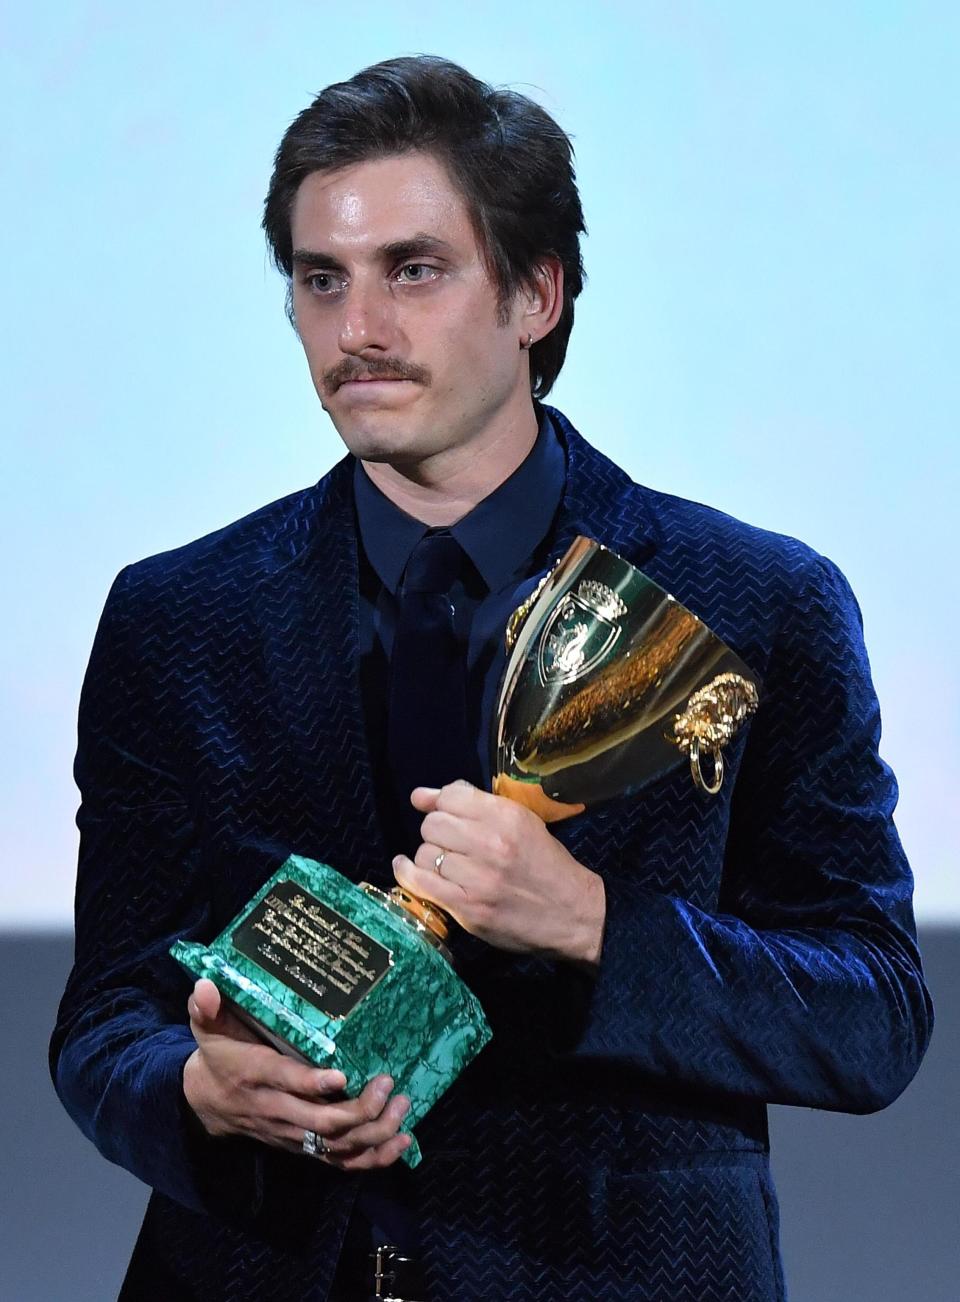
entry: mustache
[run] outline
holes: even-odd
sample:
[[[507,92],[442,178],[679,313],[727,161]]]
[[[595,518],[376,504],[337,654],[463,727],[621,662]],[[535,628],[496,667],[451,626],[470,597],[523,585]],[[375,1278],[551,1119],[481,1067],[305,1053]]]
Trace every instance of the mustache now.
[[[430,385],[430,373],[426,368],[410,362],[406,362],[393,358],[386,358],[363,361],[353,358],[346,358],[324,374],[323,380],[326,391],[330,394],[347,382],[368,379],[380,379],[409,380],[426,385]]]

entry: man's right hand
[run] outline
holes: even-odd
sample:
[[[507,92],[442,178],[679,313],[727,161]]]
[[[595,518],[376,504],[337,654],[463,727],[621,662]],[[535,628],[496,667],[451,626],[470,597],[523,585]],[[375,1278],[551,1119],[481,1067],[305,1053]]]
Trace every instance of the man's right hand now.
[[[354,1100],[342,1097],[346,1079],[342,1072],[305,1065],[267,1046],[224,1006],[214,982],[200,978],[187,1002],[190,1026],[198,1047],[185,1064],[182,1086],[188,1103],[211,1136],[243,1135],[292,1152],[302,1152],[303,1133],[309,1129],[325,1139],[327,1151],[322,1161],[346,1171],[380,1168],[393,1164],[412,1141],[396,1132],[410,1105],[403,1094],[390,1098],[393,1081],[387,1076],[375,1076]]]

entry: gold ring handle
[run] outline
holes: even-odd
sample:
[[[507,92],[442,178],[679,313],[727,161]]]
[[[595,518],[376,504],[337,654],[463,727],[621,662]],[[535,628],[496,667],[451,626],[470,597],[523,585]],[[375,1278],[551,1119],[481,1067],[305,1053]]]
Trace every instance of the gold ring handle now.
[[[723,746],[735,736],[745,721],[756,711],[759,697],[756,684],[734,672],[724,672],[691,695],[683,712],[674,717],[672,739],[689,757],[692,778],[695,786],[708,795],[716,795],[722,787],[724,776]],[[713,760],[713,781],[708,783],[703,772],[701,747],[711,755]]]
[[[714,767],[714,778],[712,784],[707,782],[704,776],[701,763],[700,742],[699,738],[695,736],[691,739],[689,753],[691,772],[695,785],[701,790],[710,795],[716,795],[722,787],[724,776],[724,766],[722,753],[718,748],[712,752]]]

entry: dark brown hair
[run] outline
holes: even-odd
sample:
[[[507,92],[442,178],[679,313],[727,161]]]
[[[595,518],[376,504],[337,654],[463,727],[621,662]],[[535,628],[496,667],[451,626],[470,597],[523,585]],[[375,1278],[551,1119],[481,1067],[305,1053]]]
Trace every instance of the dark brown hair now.
[[[438,157],[465,199],[488,274],[497,288],[501,321],[515,292],[530,283],[545,255],[556,255],[564,270],[563,311],[554,329],[530,349],[532,396],[542,398],[549,392],[562,366],[574,317],[574,304],[585,279],[578,236],[586,231],[573,165],[573,150],[569,137],[543,108],[519,93],[486,85],[456,64],[438,56],[422,55],[391,59],[364,69],[347,81],[328,86],[293,120],[277,149],[262,222],[274,262],[288,281],[287,311],[292,321],[292,253],[290,219],[293,198],[306,175],[418,149]]]

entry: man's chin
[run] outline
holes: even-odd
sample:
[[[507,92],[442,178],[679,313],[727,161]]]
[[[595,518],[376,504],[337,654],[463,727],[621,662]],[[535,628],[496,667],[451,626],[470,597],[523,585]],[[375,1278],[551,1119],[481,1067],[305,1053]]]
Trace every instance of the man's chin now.
[[[427,441],[420,430],[405,427],[403,422],[388,420],[388,413],[382,413],[382,419],[371,419],[361,423],[336,417],[333,412],[328,411],[340,437],[350,453],[363,461],[397,464],[416,462],[438,449],[426,447]]]
[[[417,464],[431,453],[413,442],[409,443],[392,441],[381,438],[366,437],[358,439],[344,440],[349,452],[364,462],[390,464],[398,467]]]

